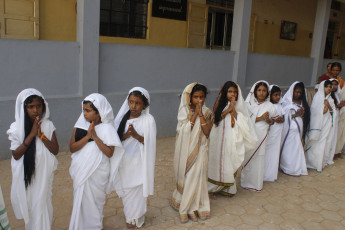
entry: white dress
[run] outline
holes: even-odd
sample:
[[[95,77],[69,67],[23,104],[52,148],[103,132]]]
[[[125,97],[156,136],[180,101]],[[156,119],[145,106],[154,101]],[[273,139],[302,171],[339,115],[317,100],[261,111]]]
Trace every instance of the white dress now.
[[[265,161],[264,177],[264,181],[273,181],[277,180],[279,164],[280,151],[281,145],[281,140],[283,128],[283,123],[274,123],[274,124],[270,126],[268,134],[266,146]],[[276,103],[278,104],[273,104],[277,112],[277,116],[282,116],[282,107],[280,103]]]

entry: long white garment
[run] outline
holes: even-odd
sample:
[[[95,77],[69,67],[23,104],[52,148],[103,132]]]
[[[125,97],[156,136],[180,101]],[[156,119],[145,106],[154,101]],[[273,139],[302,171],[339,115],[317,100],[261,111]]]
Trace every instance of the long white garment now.
[[[251,90],[246,99],[247,106],[250,113],[250,117],[253,121],[255,130],[258,140],[255,147],[253,151],[250,151],[245,154],[245,158],[242,165],[241,180],[241,187],[251,190],[256,191],[261,191],[263,186],[264,166],[266,147],[267,138],[268,134],[269,126],[265,121],[255,122],[256,118],[262,116],[265,112],[269,112],[270,119],[274,119],[278,117],[277,112],[272,103],[267,98],[263,103],[258,103],[254,95],[254,91],[255,87],[258,83],[263,82],[267,85],[267,88],[269,88],[269,84],[265,81],[258,81],[252,86]]]
[[[228,114],[219,122],[218,126],[213,125],[210,135],[208,173],[208,191],[211,193],[221,193],[222,195],[231,196],[237,193],[235,176],[244,159],[245,153],[251,150],[255,147],[257,140],[256,134],[252,132],[254,126],[252,121],[249,117],[249,113],[243,98],[240,87],[237,84],[238,92],[238,97],[235,108],[237,113],[237,118],[235,121],[234,127],[232,127],[230,114]],[[230,105],[229,101],[227,105],[223,110],[224,112]],[[220,93],[216,102],[221,97],[221,93]]]
[[[332,116],[328,111],[323,115],[324,104],[324,100],[331,96],[329,95],[325,95],[324,85],[324,81],[321,82],[317,93],[315,95],[311,107],[310,128],[307,135],[306,146],[306,160],[308,168],[317,170],[320,173],[328,162],[329,156],[330,142],[327,142],[327,139],[330,133],[332,126]]]
[[[181,221],[184,222],[188,220],[188,216],[195,220],[198,215],[201,219],[205,219],[210,216],[210,205],[208,193],[207,182],[208,147],[208,140],[201,128],[200,119],[198,116],[192,129],[189,118],[192,113],[191,109],[189,105],[190,101],[191,92],[193,88],[197,83],[196,82],[188,85],[184,90],[182,95],[178,113],[178,120],[174,159],[174,167],[176,186],[171,199],[171,205],[175,210],[179,211]],[[207,121],[212,119],[212,112],[203,104],[202,112]]]
[[[98,147],[95,141],[90,141],[79,150],[72,154],[72,160],[70,169],[70,173],[73,180],[74,195],[72,215],[69,228],[70,230],[101,229],[103,228],[102,219],[103,221],[103,208],[106,196],[106,189],[109,183],[110,169],[110,163],[113,157],[116,159],[121,158],[122,146],[115,129],[113,126],[113,112],[111,107],[105,97],[99,94],[91,94],[83,100],[92,102],[99,112],[102,123],[95,126],[95,132],[105,145],[110,146],[114,146],[115,150],[113,156],[109,159]],[[77,128],[88,130],[90,123],[85,120],[82,112],[74,127]]]
[[[264,177],[264,181],[273,181],[277,180],[279,164],[280,151],[281,145],[281,140],[283,128],[283,123],[274,123],[274,124],[270,126],[268,134],[266,146],[265,161]],[[278,116],[282,116],[282,107],[281,103],[276,103],[278,104],[274,104]]]
[[[338,125],[339,119],[339,111],[336,107],[335,103],[332,97],[331,96],[327,99],[333,110],[332,117],[332,124],[330,132],[328,137],[327,138],[326,145],[329,148],[325,149],[325,162],[327,159],[327,163],[326,161],[325,164],[330,165],[334,163],[333,160],[335,153],[336,144],[337,140]],[[328,155],[328,159],[326,158]]]
[[[282,171],[286,174],[296,176],[304,175],[308,175],[305,158],[304,149],[302,141],[303,131],[303,119],[300,117],[291,118],[298,110],[304,107],[293,102],[293,95],[294,89],[298,81],[296,81],[291,85],[289,89],[285,94],[282,100],[282,104],[284,117],[284,123],[280,156],[280,167]]]
[[[26,190],[24,180],[24,163],[23,165],[24,154],[19,160],[11,159],[12,175],[11,201],[14,212],[17,219],[24,219],[25,224],[25,228],[29,230],[34,229],[43,229],[41,230],[51,229],[53,214],[53,209],[51,200],[52,192],[52,184],[55,171],[57,167],[57,160],[53,154],[48,150],[39,138],[35,138],[36,149],[35,158],[35,173],[30,185],[29,185]],[[44,99],[43,95],[35,89],[30,88],[22,91],[17,97],[15,111],[15,122],[12,123],[10,128],[7,132],[11,145],[10,149],[13,151],[17,149],[23,142],[25,137],[24,124],[24,111],[25,113],[24,103],[27,98],[32,95],[36,95],[41,97]],[[50,141],[51,139],[55,128],[53,124],[49,119],[49,111],[48,104],[45,99],[44,101],[46,109],[41,119],[41,130]]]
[[[116,192],[122,199],[124,207],[124,212],[127,223],[141,227],[144,222],[144,215],[147,210],[147,206],[146,202],[149,195],[153,195],[154,191],[154,171],[156,151],[156,126],[154,118],[149,112],[150,107],[148,105],[138,118],[127,120],[125,130],[124,132],[126,133],[131,123],[139,135],[144,137],[144,145],[131,136],[122,142],[125,151],[120,163],[119,172],[119,176],[116,183]],[[128,101],[128,96],[122,106],[114,121],[116,131],[117,130],[123,117],[129,110]],[[148,92],[144,89],[140,87],[134,87],[129,91],[128,95],[134,91],[140,91],[147,99],[150,104],[150,97]]]
[[[337,142],[335,151],[336,153],[340,153],[345,151],[345,111],[345,106],[339,110],[339,114],[337,138]],[[345,87],[344,87],[339,91],[338,95],[339,99],[338,101],[345,100]]]

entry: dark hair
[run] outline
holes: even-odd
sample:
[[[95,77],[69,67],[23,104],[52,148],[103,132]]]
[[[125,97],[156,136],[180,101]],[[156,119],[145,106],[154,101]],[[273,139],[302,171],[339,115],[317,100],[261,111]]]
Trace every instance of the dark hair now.
[[[117,132],[120,139],[121,141],[124,133],[126,123],[130,116],[130,110],[128,110],[126,114],[123,117],[119,125]],[[136,90],[136,91],[131,92],[128,96],[127,99],[128,102],[129,97],[133,95],[133,96],[141,98],[145,107],[149,106],[149,104],[148,100],[141,92]]]
[[[302,136],[303,140],[305,140],[306,134],[309,129],[310,119],[310,108],[307,102],[307,99],[305,91],[305,87],[303,82],[300,82],[296,84],[294,88],[294,92],[297,89],[302,89],[302,94],[301,98],[303,109],[304,107],[304,115],[302,119],[303,119],[303,131]]]
[[[335,95],[335,93],[332,89],[331,96],[333,98],[335,105],[338,105],[339,103]],[[339,84],[339,82],[338,81],[334,79],[330,79],[330,80],[332,84],[332,88],[333,86],[333,82],[336,82],[338,86]]]
[[[190,94],[190,102],[192,102],[192,97],[195,92],[199,91],[203,91],[205,95],[205,98],[208,93],[206,86],[205,86],[201,84],[197,83],[197,85],[196,83],[192,89],[191,93]]]
[[[332,85],[332,82],[329,80],[325,80],[324,83],[324,87],[329,86],[327,85]]]
[[[254,95],[257,100],[257,91],[260,86],[265,86],[267,90],[267,94],[265,100],[269,97],[268,87],[266,83],[264,82],[260,82],[255,86],[254,91]]]
[[[35,142],[36,138],[33,138],[27,149],[24,154],[23,164],[24,166],[24,174],[25,188],[27,188],[31,183],[35,173],[35,161],[36,147]],[[37,95],[30,95],[24,102],[24,125],[25,139],[30,134],[33,124],[27,112],[26,107],[29,104],[33,102],[33,100],[38,99],[42,104],[42,117],[45,113],[46,109],[45,105],[44,100],[43,98]]]
[[[220,93],[218,101],[215,102],[215,106],[216,106],[214,113],[215,111],[215,118],[214,123],[217,127],[219,124],[219,123],[222,119],[221,115],[224,109],[228,102],[227,93],[229,88],[232,87],[236,88],[238,90],[237,84],[231,81],[227,81],[223,86]]]
[[[273,103],[272,99],[272,95],[277,92],[281,92],[281,91],[280,87],[274,85],[271,90],[270,93],[270,102]]]
[[[342,70],[342,66],[341,63],[337,62],[333,62],[335,63],[332,63],[331,68],[332,71],[333,67],[339,67],[340,71]]]
[[[83,101],[83,105],[88,104],[89,104],[92,109],[97,113],[95,114],[99,114],[99,111],[98,110],[91,101],[85,100]]]
[[[327,69],[330,64],[332,67],[332,62],[328,62],[330,63],[327,63]]]

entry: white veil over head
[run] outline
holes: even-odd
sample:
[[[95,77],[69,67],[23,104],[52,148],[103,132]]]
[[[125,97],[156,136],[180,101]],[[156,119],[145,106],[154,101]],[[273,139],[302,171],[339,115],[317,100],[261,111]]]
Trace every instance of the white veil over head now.
[[[102,95],[98,93],[93,93],[86,97],[81,104],[83,109],[83,102],[86,101],[90,101],[97,109],[100,115],[102,123],[112,123],[114,118],[113,111],[111,106],[106,98]],[[86,121],[82,110],[81,114],[74,127],[77,128],[82,128],[80,129],[88,130],[89,126],[90,126],[90,122]]]
[[[128,96],[127,97],[123,103],[114,121],[114,125],[116,130],[117,130],[119,126],[121,121],[125,114],[129,111],[128,98],[130,94],[134,91],[138,91],[147,99],[149,104],[142,112],[142,114],[149,114],[150,108],[150,96],[147,90],[141,87],[134,87],[128,92]]]
[[[257,104],[259,103],[255,97],[254,91],[256,86],[257,85],[262,82],[266,85],[268,90],[269,88],[269,84],[268,82],[264,80],[259,80],[261,81],[257,81],[252,87],[245,101],[246,102],[252,105],[255,103]],[[265,101],[269,101],[269,96],[268,96]]]
[[[19,93],[16,100],[15,109],[15,120],[14,124],[13,122],[9,131],[12,130],[11,132],[16,132],[19,138],[19,142],[23,142],[25,137],[24,123],[25,117],[25,107],[24,103],[27,98],[31,96],[36,95],[40,97],[44,100],[45,106],[45,111],[42,115],[41,119],[42,123],[45,120],[49,119],[50,113],[47,101],[46,101],[41,92],[33,88],[27,88],[29,89],[25,89]]]

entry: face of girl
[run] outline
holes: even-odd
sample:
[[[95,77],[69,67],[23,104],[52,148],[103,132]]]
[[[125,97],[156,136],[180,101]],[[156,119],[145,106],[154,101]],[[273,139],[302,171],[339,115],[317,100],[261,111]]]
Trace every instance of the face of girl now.
[[[332,89],[332,84],[327,84],[329,85],[325,86],[325,95],[327,95],[331,93]]]
[[[87,104],[83,104],[83,113],[85,120],[88,120],[86,121],[91,122],[96,121],[101,118],[100,117],[99,113],[96,113],[95,109],[94,111],[93,109],[90,105],[90,103],[85,103]]]
[[[236,102],[238,94],[238,89],[234,87],[229,87],[227,91],[227,97],[228,101],[235,100]]]
[[[294,89],[293,98],[295,100],[301,100],[303,92],[301,88],[296,88],[298,89]]]
[[[27,104],[26,105],[25,107],[28,115],[31,120],[33,121],[37,118],[35,117],[41,117],[43,112],[43,105],[40,99],[36,98],[34,98],[32,102]]]
[[[336,81],[332,81],[332,91],[335,92],[338,90],[338,83]]]
[[[340,72],[340,67],[336,66],[334,66],[331,70],[331,75],[332,73],[333,77],[337,77],[341,71]]]
[[[142,110],[143,110],[147,107],[144,104],[143,100],[139,97],[132,95],[130,95],[128,99],[128,103],[130,112],[130,115],[133,117],[139,117],[141,114]]]
[[[256,92],[258,102],[261,102],[265,101],[268,91],[267,93],[267,87],[266,87],[262,85],[260,86],[259,86]]]
[[[205,101],[206,97],[204,91],[200,90],[201,91],[195,91],[192,96],[192,100],[191,102],[193,107],[200,103],[203,105]]]
[[[272,97],[272,100],[273,104],[277,104],[280,100],[281,96],[281,92],[279,91],[274,93],[273,93],[271,97]]]

